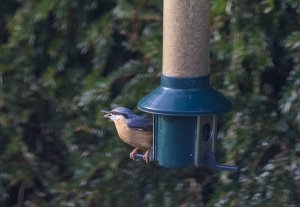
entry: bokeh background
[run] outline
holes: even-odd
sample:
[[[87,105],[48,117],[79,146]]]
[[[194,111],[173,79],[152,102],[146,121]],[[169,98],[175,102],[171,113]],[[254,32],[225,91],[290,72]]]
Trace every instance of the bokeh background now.
[[[162,62],[162,0],[0,0],[0,206],[69,206],[103,206],[188,207],[192,206],[219,207],[256,206],[269,207],[300,206],[300,43],[300,0],[211,0],[211,48],[210,77],[212,86],[220,91],[233,102],[233,111],[223,116],[219,122],[218,161],[226,163],[235,163],[241,167],[238,173],[215,172],[205,169],[170,170],[130,160],[128,156],[131,148],[120,141],[112,123],[105,119],[99,109],[109,109],[118,105],[125,106],[139,112],[136,108],[138,100],[158,86]]]

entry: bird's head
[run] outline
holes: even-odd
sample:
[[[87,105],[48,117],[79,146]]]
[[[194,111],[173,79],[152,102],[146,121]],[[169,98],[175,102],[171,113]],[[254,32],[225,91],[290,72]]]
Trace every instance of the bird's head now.
[[[105,113],[104,117],[111,119],[113,121],[115,121],[121,118],[126,118],[124,119],[130,118],[134,116],[134,114],[130,109],[123,107],[117,107],[110,111],[102,110],[101,111]]]

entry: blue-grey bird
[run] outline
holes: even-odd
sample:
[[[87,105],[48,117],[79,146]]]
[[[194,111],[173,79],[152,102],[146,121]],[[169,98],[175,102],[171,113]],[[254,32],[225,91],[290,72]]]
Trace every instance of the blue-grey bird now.
[[[115,124],[119,137],[126,143],[136,148],[130,153],[130,158],[134,160],[137,153],[139,149],[146,150],[145,155],[144,153],[143,159],[147,162],[149,161],[148,157],[150,150],[152,146],[153,134],[153,121],[137,114],[133,113],[130,109],[122,107],[117,107],[110,111],[101,110],[105,113],[104,117],[111,119]]]

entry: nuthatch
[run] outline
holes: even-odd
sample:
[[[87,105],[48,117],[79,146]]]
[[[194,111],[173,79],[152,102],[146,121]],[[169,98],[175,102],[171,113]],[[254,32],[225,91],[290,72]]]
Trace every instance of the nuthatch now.
[[[102,112],[106,113],[104,117],[111,119],[115,124],[119,137],[126,143],[136,148],[130,153],[130,158],[134,160],[137,153],[139,149],[146,150],[145,154],[144,154],[143,158],[148,164],[149,158],[148,158],[152,145],[153,135],[152,130],[153,132],[153,124],[152,120],[146,119],[145,117],[134,114],[131,110],[123,107],[118,107],[110,111],[106,111],[102,110]]]

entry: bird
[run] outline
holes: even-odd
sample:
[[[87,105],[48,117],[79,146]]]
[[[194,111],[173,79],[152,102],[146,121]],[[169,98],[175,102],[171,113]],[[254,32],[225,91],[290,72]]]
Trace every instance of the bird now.
[[[110,111],[100,110],[105,113],[104,118],[108,118],[114,122],[118,134],[121,140],[126,143],[134,147],[134,148],[130,154],[130,159],[135,160],[135,156],[138,152],[138,150],[147,150],[143,156],[143,160],[147,163],[149,162],[149,154],[152,146],[153,138],[153,121],[143,116],[138,115],[134,113],[129,109],[124,107],[117,107]]]

